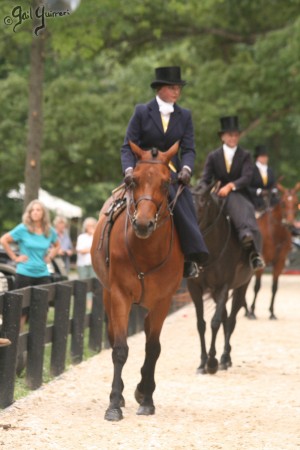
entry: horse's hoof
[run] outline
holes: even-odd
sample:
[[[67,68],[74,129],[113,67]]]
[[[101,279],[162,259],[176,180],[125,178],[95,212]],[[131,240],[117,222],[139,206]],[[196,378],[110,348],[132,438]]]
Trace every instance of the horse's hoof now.
[[[137,389],[139,388],[136,388],[134,396],[135,396],[135,400],[136,400],[138,404],[141,404],[142,403],[144,399],[144,395]]]
[[[145,406],[141,405],[138,410],[136,414],[139,415],[146,415],[146,416],[150,415],[154,415],[155,413],[155,407],[153,405],[149,406]]]
[[[248,319],[252,320],[256,320],[257,318],[254,312],[252,312],[247,316],[248,318]]]
[[[205,367],[200,367],[202,366],[198,367],[196,373],[202,375],[207,374],[207,371]]]
[[[215,374],[218,370],[218,360],[216,358],[212,358],[208,361],[207,366],[207,373],[210,374]]]
[[[123,419],[123,416],[121,408],[108,408],[106,411],[104,418],[109,421],[119,421]]]
[[[224,371],[228,369],[228,366],[226,362],[225,363],[221,362],[219,365],[218,370],[222,370]]]
[[[277,320],[277,316],[276,318],[275,314],[271,313],[270,318],[270,320]]]
[[[221,358],[219,365],[218,370],[226,370],[231,367],[232,367],[232,363],[231,359],[226,357],[225,359]]]

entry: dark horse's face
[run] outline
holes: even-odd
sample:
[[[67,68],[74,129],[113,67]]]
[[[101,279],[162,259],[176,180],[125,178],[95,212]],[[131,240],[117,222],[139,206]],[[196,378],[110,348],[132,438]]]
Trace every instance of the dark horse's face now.
[[[159,220],[165,218],[167,213],[167,204],[170,179],[170,171],[168,164],[171,159],[178,151],[178,144],[174,144],[167,152],[154,151],[145,151],[141,149],[134,143],[130,142],[131,147],[138,159],[133,175],[132,200],[132,212],[130,216],[131,222],[135,233],[138,238],[143,239],[149,238],[157,226]]]

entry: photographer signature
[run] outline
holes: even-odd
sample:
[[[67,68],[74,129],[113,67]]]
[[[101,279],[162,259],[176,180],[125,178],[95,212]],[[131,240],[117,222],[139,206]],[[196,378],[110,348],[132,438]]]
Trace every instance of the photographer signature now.
[[[17,28],[24,22],[28,20],[34,20],[38,22],[38,24],[34,30],[35,35],[38,36],[39,32],[45,28],[45,18],[61,17],[66,15],[70,15],[70,10],[54,12],[56,11],[45,11],[45,6],[39,6],[34,11],[31,7],[29,10],[23,10],[21,6],[15,6],[12,10],[10,15],[9,15],[4,18],[4,24],[8,26],[14,25],[13,27],[13,31],[16,32]]]

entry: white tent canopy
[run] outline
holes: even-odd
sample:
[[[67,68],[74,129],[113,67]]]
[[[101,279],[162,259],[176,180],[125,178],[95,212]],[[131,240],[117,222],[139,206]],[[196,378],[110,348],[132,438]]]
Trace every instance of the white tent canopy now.
[[[54,196],[42,189],[39,189],[39,200],[50,210],[56,213],[57,215],[61,215],[69,219],[74,218],[82,218],[82,209],[78,206],[72,204],[64,200]],[[25,186],[21,183],[18,190],[11,190],[8,194],[8,198],[19,199],[24,199],[25,191]]]

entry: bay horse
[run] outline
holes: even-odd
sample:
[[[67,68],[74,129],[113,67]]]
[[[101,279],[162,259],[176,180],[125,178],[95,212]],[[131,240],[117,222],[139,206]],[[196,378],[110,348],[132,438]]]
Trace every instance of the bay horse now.
[[[108,335],[111,346],[114,371],[109,405],[104,418],[110,421],[120,421],[123,417],[122,408],[125,404],[122,393],[124,386],[122,378],[122,370],[128,356],[127,332],[129,315],[133,302],[141,305],[148,310],[144,324],[146,339],[144,364],[141,369],[141,379],[135,391],[135,398],[139,404],[137,415],[151,415],[155,413],[155,407],[153,401],[153,393],[155,389],[155,366],[161,350],[160,335],[163,323],[168,313],[172,298],[181,283],[184,260],[168,200],[169,187],[171,180],[170,170],[168,166],[171,159],[178,151],[178,143],[174,144],[167,152],[161,152],[156,149],[145,151],[130,141],[130,145],[137,158],[137,162],[133,172],[133,183],[125,193],[126,207],[118,215],[112,227],[108,226],[109,211],[115,203],[113,198],[108,199],[100,212],[99,219],[94,235],[91,251],[93,267],[103,287],[103,297],[105,310],[108,318]]]
[[[298,209],[298,202],[297,192],[300,188],[300,183],[297,183],[293,189],[284,188],[282,184],[278,183],[277,187],[281,194],[280,201],[274,206],[270,208],[270,192],[266,192],[264,197],[266,206],[264,211],[257,219],[263,242],[262,252],[266,265],[272,265],[272,292],[269,310],[271,320],[277,318],[274,312],[274,306],[275,298],[278,288],[278,283],[279,277],[284,269],[287,257],[291,249],[291,229],[295,221],[295,216]],[[261,286],[261,280],[264,270],[260,270],[255,274],[254,297],[250,310],[246,309],[246,315],[251,319],[256,319],[255,310],[257,296]]]
[[[189,291],[196,309],[197,327],[200,339],[201,350],[200,363],[197,372],[202,374],[206,373],[215,374],[219,368],[225,370],[232,365],[230,339],[236,324],[236,317],[240,309],[245,303],[245,294],[252,275],[252,270],[249,263],[249,254],[241,247],[236,233],[229,218],[223,213],[224,200],[219,198],[215,193],[211,193],[211,186],[204,185],[200,182],[193,191],[195,207],[199,226],[209,252],[209,258],[208,263],[198,278],[188,279],[187,283]],[[210,348],[207,354],[205,338],[206,324],[204,317],[204,293],[210,294],[216,304],[216,309],[211,321],[212,338]],[[216,357],[216,337],[222,322],[225,338],[224,350],[219,363]],[[226,307],[226,303],[229,297],[229,290],[233,290],[231,311],[228,318]]]

